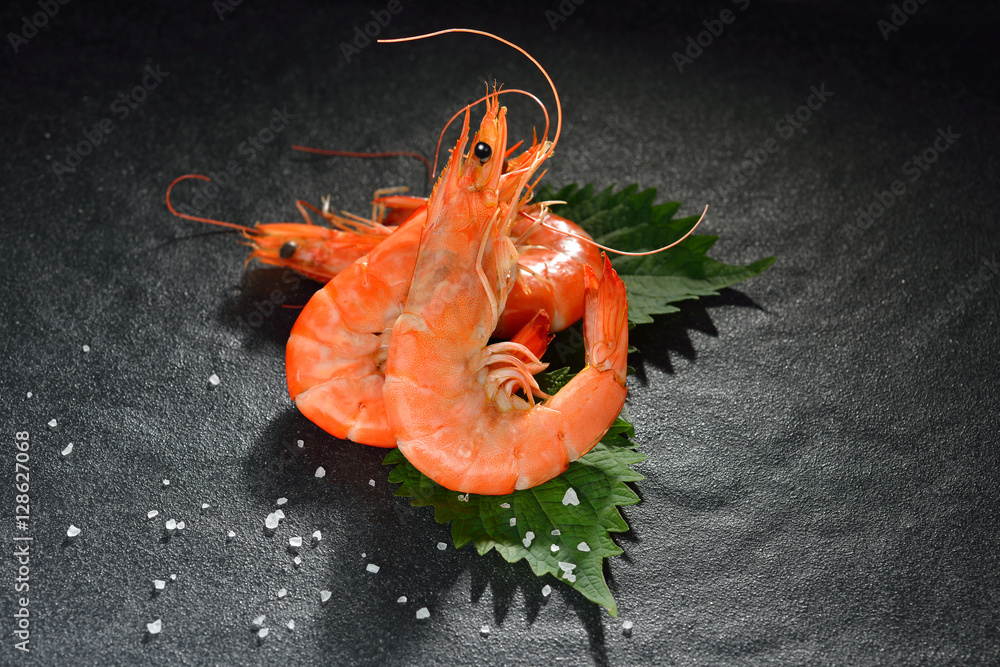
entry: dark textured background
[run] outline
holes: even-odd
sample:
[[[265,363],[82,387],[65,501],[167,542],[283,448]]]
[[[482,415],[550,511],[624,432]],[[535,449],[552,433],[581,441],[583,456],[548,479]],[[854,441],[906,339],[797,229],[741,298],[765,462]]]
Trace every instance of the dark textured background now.
[[[547,182],[640,183],[684,204],[685,215],[712,204],[705,230],[722,236],[713,256],[736,264],[775,254],[780,260],[765,275],[634,331],[638,371],[628,399],[643,452],[641,504],[624,510],[632,530],[618,539],[626,553],[605,568],[622,612],[617,620],[557,582],[548,601],[528,567],[434,545],[451,539],[430,512],[393,497],[381,451],[332,440],[298,415],[284,393],[283,344],[296,312],[278,310],[254,328],[247,317],[276,288],[296,304],[308,298],[309,284],[290,285],[281,271],[242,266],[246,252],[233,235],[172,217],[162,203],[165,186],[180,173],[220,171],[232,159],[244,168],[204,212],[235,222],[295,220],[294,199],[332,194],[339,206],[362,213],[373,188],[404,183],[426,193],[420,165],[402,161],[311,160],[287,149],[292,142],[352,150],[431,150],[444,119],[493,79],[547,95],[544,81],[519,55],[484,39],[457,35],[409,45],[369,46],[347,64],[339,46],[384,3],[330,7],[318,3],[244,1],[221,21],[209,2],[69,3],[15,55],[5,38],[2,61],[2,365],[0,406],[7,442],[0,457],[0,554],[13,551],[13,432],[31,433],[31,655],[13,650],[14,558],[1,557],[0,664],[996,664],[1000,659],[998,624],[998,276],[982,266],[998,259],[998,12],[982,3],[928,2],[886,42],[875,23],[892,12],[889,2],[755,1],[681,75],[670,57],[730,3],[681,3],[653,9],[588,0],[553,31],[544,13],[559,3],[499,3],[454,10],[408,1],[384,32],[397,37],[455,25],[492,30],[526,47],[548,68],[561,91],[567,122]],[[105,116],[116,129],[75,170],[57,179],[52,165]],[[908,181],[902,165],[949,126],[961,136],[917,182]],[[110,112],[116,95],[140,83],[147,64],[170,74],[125,120]],[[899,178],[908,189],[871,228],[851,230],[854,212]],[[774,125],[822,84],[835,95],[788,139]],[[295,115],[288,128],[249,162],[238,146],[268,122],[273,107]],[[732,182],[743,156],[773,137],[780,148],[742,184]],[[318,528],[325,537],[296,572],[283,545]],[[516,134],[541,121],[530,105],[507,97]],[[261,532],[278,496],[288,496],[287,520],[273,538]],[[24,0],[0,13],[4,35],[38,7]],[[248,624],[263,612],[273,634],[259,645]],[[163,519],[185,519],[185,534],[162,540]],[[179,579],[156,597],[150,582],[172,573]],[[162,617],[162,635],[147,642],[145,623]],[[72,544],[63,540],[71,522],[84,531]]]

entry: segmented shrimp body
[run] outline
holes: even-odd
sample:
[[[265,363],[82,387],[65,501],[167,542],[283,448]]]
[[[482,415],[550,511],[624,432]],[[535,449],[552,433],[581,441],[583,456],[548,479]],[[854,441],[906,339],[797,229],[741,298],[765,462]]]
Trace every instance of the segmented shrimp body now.
[[[587,366],[555,395],[535,404],[533,395],[544,396],[531,376],[546,367],[525,347],[512,342],[488,344],[514,282],[518,253],[509,236],[521,192],[530,176],[551,153],[549,142],[535,147],[524,167],[504,173],[498,160],[489,161],[489,153],[503,155],[506,139],[505,113],[501,108],[492,118],[488,112],[477,135],[475,149],[464,158],[465,131],[432,198],[406,303],[392,330],[383,391],[389,424],[405,457],[423,473],[445,487],[462,493],[503,494],[537,485],[555,477],[599,442],[624,405],[627,346],[627,303],[624,286],[606,260],[600,281],[593,270],[585,266],[586,294],[585,334]]]

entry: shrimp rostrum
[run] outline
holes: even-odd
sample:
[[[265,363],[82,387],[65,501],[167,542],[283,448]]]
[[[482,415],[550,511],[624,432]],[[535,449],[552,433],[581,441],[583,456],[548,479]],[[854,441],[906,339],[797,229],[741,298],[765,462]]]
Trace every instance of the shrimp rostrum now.
[[[532,147],[515,169],[504,171],[502,158],[506,147],[506,112],[494,97],[473,141],[473,149],[465,154],[469,117],[445,171],[432,194],[406,301],[393,327],[385,364],[384,399],[389,423],[402,453],[416,468],[438,483],[457,492],[498,495],[533,487],[558,475],[602,438],[624,405],[627,349],[627,303],[624,285],[605,258],[602,278],[587,265],[584,324],[587,366],[552,397],[542,393],[532,375],[546,368],[529,349],[513,341],[488,344],[513,285],[519,255],[510,235],[528,179],[551,154],[554,143],[545,141]]]

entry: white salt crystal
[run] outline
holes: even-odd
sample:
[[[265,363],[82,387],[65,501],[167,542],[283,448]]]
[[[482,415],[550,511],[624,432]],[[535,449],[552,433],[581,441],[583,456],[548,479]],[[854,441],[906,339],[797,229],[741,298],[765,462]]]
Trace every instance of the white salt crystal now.
[[[164,589],[167,583],[163,580],[158,580],[158,579],[153,581],[154,588],[159,591]]]
[[[75,538],[81,533],[81,529],[71,524],[67,530],[67,537],[71,538]]]
[[[430,615],[428,608],[422,607],[416,611],[416,619],[427,619]]]
[[[517,521],[516,518],[513,517],[509,519],[509,525],[511,526],[515,526]]]
[[[300,439],[296,441],[296,443],[299,448],[303,448],[304,446],[304,441]]]
[[[177,578],[177,575],[175,574],[171,574],[170,573],[169,578],[172,582],[176,582]]]
[[[526,548],[531,546],[530,545],[535,536],[535,534],[531,531],[527,531],[525,536],[522,540],[522,542]]]
[[[564,572],[564,578],[568,581],[572,583],[576,581],[576,575],[571,573],[572,572]]]
[[[509,509],[510,508],[510,504],[506,502],[502,503],[501,503],[500,507],[505,509]]]
[[[314,543],[318,543],[322,539],[322,535],[320,530],[316,530],[312,535],[312,539]]]
[[[296,555],[293,559],[293,564],[294,562],[295,567],[299,567],[301,565],[302,561],[301,557],[297,556]]]
[[[326,590],[321,590],[323,591],[320,591],[321,602],[324,603],[328,601],[331,597],[332,593],[330,591]]]
[[[397,599],[397,603],[405,603],[407,602],[407,598],[404,594],[403,596],[401,596]]]
[[[277,591],[277,596],[278,598],[282,598],[286,596],[287,594],[287,589],[283,588],[282,588]]]
[[[326,473],[325,469],[321,466],[316,469],[315,473],[315,477],[320,478],[324,477]]]
[[[574,488],[569,487],[565,493],[561,503],[564,505],[579,505],[579,500],[576,492]]]
[[[89,353],[91,349],[89,345],[84,344],[82,347],[83,352],[85,353]]]
[[[586,542],[582,542],[577,545],[577,549],[580,551],[585,552],[590,552],[591,550],[589,546]]]
[[[149,510],[147,513],[147,519],[151,519],[156,517],[159,513],[158,510],[152,509],[154,510]]]
[[[287,628],[291,631],[295,629],[295,621],[292,619],[287,622]]]
[[[258,638],[262,640],[267,637],[269,633],[269,629],[267,628],[261,628],[257,633]]]
[[[61,457],[66,457],[73,451],[73,447],[74,447],[73,443],[69,443],[61,452]]]
[[[227,535],[227,539],[230,540],[234,538],[235,538],[236,534],[233,530],[228,530]]]
[[[302,545],[302,538],[298,536],[289,538],[289,547],[294,551],[299,549]]]
[[[490,633],[490,627],[487,625],[482,625],[480,629],[480,634],[485,637],[489,635]]]
[[[54,429],[57,427],[57,419],[53,419],[48,422],[48,424],[49,428]]]
[[[147,631],[152,635],[155,635],[161,632],[162,626],[161,619],[158,619],[153,622],[146,624]]]
[[[162,480],[162,484],[165,488],[166,487],[170,485],[170,480],[168,479],[164,479]]]
[[[265,529],[271,531],[275,530],[278,526],[279,522],[279,518],[273,513],[268,514],[265,520]]]
[[[257,628],[261,628],[267,616],[262,614],[254,619],[253,618],[252,625]]]
[[[557,562],[558,566],[565,572],[570,572],[578,566],[572,563],[566,562]]]
[[[208,379],[209,384],[214,387],[220,385],[220,379],[217,374],[213,373]]]
[[[375,480],[373,479],[369,479],[369,485],[373,487],[376,485]]]
[[[287,498],[283,497],[281,497],[276,500],[276,505],[281,506],[287,503]]]
[[[285,519],[286,517],[285,513],[280,508],[273,513],[274,515],[279,521]]]
[[[32,398],[33,394],[34,393],[30,392],[31,391],[27,392],[27,398]]]
[[[631,620],[627,620],[622,623],[622,633],[627,636],[631,635],[633,627],[633,623]]]
[[[561,531],[558,529],[553,529],[550,534],[554,536],[558,536],[561,535]]]
[[[379,565],[374,564],[370,563],[366,566],[366,570],[371,573],[377,573],[380,569]]]
[[[169,533],[173,533],[177,527],[177,523],[174,519],[170,519],[165,522],[165,528]]]
[[[439,542],[438,541],[437,546],[438,549],[443,551],[447,549],[447,544],[443,542]]]
[[[546,584],[547,585],[543,586],[542,591],[541,591],[543,596],[547,597],[551,594],[552,590],[551,586]]]
[[[179,521],[176,525],[177,530],[184,530],[185,528],[185,522],[183,521]]]
[[[206,510],[210,508],[210,504],[208,503],[202,503],[201,506],[202,511]]]
[[[550,549],[553,553],[559,551],[560,547],[558,545],[554,544],[553,543],[550,547]]]

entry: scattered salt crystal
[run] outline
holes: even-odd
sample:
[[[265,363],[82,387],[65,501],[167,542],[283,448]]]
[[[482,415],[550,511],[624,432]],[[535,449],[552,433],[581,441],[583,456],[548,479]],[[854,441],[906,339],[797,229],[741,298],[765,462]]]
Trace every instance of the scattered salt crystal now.
[[[277,591],[277,596],[278,598],[282,598],[286,596],[287,594],[287,589],[283,588],[282,588]]]
[[[149,634],[154,635],[159,634],[162,628],[161,619],[158,619],[153,622],[145,624]]]
[[[447,544],[444,542],[439,542],[438,541],[437,546],[438,549],[443,551],[447,549]]]
[[[559,551],[560,547],[558,545],[554,544],[553,543],[550,547],[550,549],[553,553]]]
[[[27,398],[32,398],[33,394],[34,393],[30,392],[31,391],[27,392]]]
[[[300,439],[296,441],[296,443],[299,448],[303,448],[304,446],[304,441]]]
[[[506,502],[502,503],[501,503],[500,507],[505,509],[509,509],[510,508],[510,504]]]
[[[91,349],[89,345],[84,344],[82,347],[83,352],[85,353],[89,353]]]
[[[591,550],[589,546],[586,542],[582,542],[577,545],[577,549],[580,551],[586,552],[590,552]]]
[[[220,379],[217,374],[213,373],[208,379],[209,384],[214,387],[220,385]]]
[[[552,590],[551,586],[546,584],[547,585],[543,586],[542,591],[541,591],[543,596],[547,597],[551,594]]]
[[[564,505],[579,505],[579,500],[576,492],[574,488],[569,487],[565,493],[561,503]]]
[[[373,479],[369,479],[369,485],[373,487],[376,485],[375,480]]]
[[[177,578],[177,575],[175,574],[171,574],[170,573],[169,578],[172,582],[176,582]]]
[[[487,625],[482,625],[480,629],[480,634],[484,637],[488,636],[490,633],[490,627]]]
[[[295,629],[295,623],[294,619],[287,621],[287,628],[291,631]]]
[[[407,598],[404,594],[403,596],[401,596],[397,599],[397,603],[405,603],[407,602]]]
[[[287,498],[283,497],[281,497],[276,500],[276,505],[281,506],[287,503]]]
[[[67,530],[67,538],[73,538],[77,537],[80,533],[81,529],[71,524]]]
[[[570,572],[578,566],[572,563],[566,562],[557,562],[558,566],[565,572]]]
[[[330,591],[326,590],[321,590],[323,591],[320,591],[321,602],[324,603],[328,601],[331,597],[332,593]]]
[[[568,581],[572,583],[576,581],[576,575],[571,573],[572,572],[564,572],[564,578]]]
[[[293,564],[294,562],[295,567],[299,567],[301,565],[302,561],[301,557],[297,556],[296,555],[293,559]]]
[[[158,579],[153,581],[154,588],[159,591],[164,589],[167,583],[163,580],[158,580]]]
[[[170,480],[168,479],[164,479],[162,480],[162,484],[165,488],[166,487],[170,485]]]
[[[374,564],[370,563],[366,566],[366,570],[371,573],[377,573],[380,569],[379,565]]]
[[[227,540],[231,540],[231,539],[235,538],[236,534],[233,530],[228,530],[227,535]]]
[[[53,419],[48,422],[48,424],[49,428],[54,429],[57,427],[57,419]]]
[[[561,535],[561,531],[558,529],[553,529],[550,534],[554,536],[559,536]]]
[[[267,637],[269,633],[269,629],[267,628],[261,628],[257,633],[258,638],[262,640]]]
[[[185,522],[183,521],[179,521],[176,525],[177,530],[184,530],[185,528]]]
[[[535,536],[535,534],[531,531],[527,531],[525,536],[522,540],[522,542],[527,549],[530,545]]]
[[[158,510],[152,509],[154,510],[149,510],[147,513],[147,519],[151,519],[156,517],[159,513]]]
[[[511,526],[515,526],[516,524],[516,518],[513,517],[509,519],[509,525]]]
[[[366,557],[366,553],[363,552],[361,555],[362,558],[365,558]]]
[[[626,636],[630,636],[633,628],[633,622],[630,620],[625,620],[622,625],[622,633]]]
[[[274,515],[279,521],[285,519],[286,517],[285,513],[280,508],[273,513]]]
[[[428,608],[422,607],[416,611],[416,619],[427,619],[430,615]]]
[[[206,510],[210,508],[210,504],[208,503],[202,503],[201,506],[202,511]]]
[[[269,531],[274,531],[278,527],[279,521],[278,517],[273,512],[266,517],[265,522],[265,529]]]
[[[170,519],[165,522],[165,530],[170,533],[172,533],[177,529],[177,523],[174,519]]]
[[[316,469],[315,473],[315,477],[320,478],[324,477],[326,473],[325,469],[321,466]]]
[[[262,614],[254,619],[252,622],[252,625],[257,628],[261,628],[267,616]]]
[[[322,535],[320,530],[316,530],[312,535],[312,539],[314,543],[318,543],[322,539]]]
[[[302,545],[302,537],[297,536],[289,538],[289,547],[293,550],[299,549]]]
[[[61,452],[61,457],[66,457],[73,451],[73,447],[74,447],[73,443],[69,443]]]

